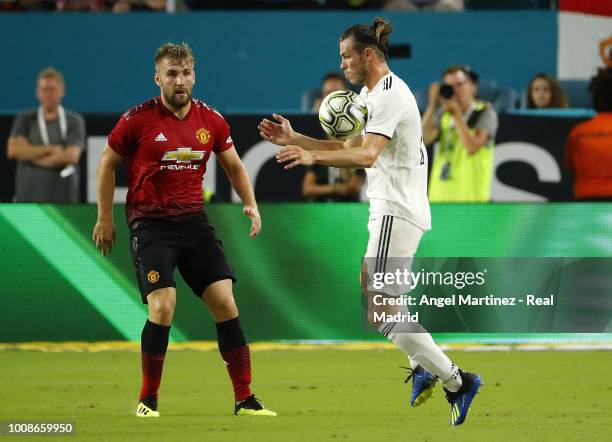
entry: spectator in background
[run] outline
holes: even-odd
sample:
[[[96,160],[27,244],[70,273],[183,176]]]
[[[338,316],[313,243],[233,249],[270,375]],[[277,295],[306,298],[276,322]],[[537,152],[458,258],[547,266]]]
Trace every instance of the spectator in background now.
[[[340,169],[332,167],[320,166],[310,166],[305,175],[302,186],[302,194],[305,199],[310,202],[359,202],[361,191],[365,182],[365,169]]]
[[[24,0],[4,1],[0,0],[0,11],[46,12],[58,11],[67,12],[82,12],[93,11],[97,12],[106,11],[122,12],[135,11],[165,11],[166,7],[166,0]],[[176,3],[181,4],[180,0]]]
[[[324,97],[328,95],[332,92],[340,90],[345,90],[349,88],[346,82],[346,80],[343,74],[338,72],[328,72],[323,78],[321,82],[321,93],[320,97],[316,98],[313,102],[312,111],[318,112],[321,103]]]
[[[593,106],[597,114],[589,120],[575,126],[570,133],[566,146],[565,159],[566,168],[574,173],[574,197],[579,200],[612,200],[612,66],[604,69],[600,69],[597,75],[592,78],[589,87],[592,98]]]
[[[540,73],[535,75],[530,81],[527,92],[527,108],[532,109],[557,108],[568,108],[568,101],[565,93],[557,81],[549,74]]]
[[[7,158],[17,161],[15,202],[64,203],[79,203],[79,177],[78,164],[85,145],[85,124],[82,115],[64,109],[61,102],[65,92],[64,79],[60,72],[52,68],[46,68],[38,74],[36,85],[36,95],[40,104],[38,109],[28,110],[16,116],[7,145]]]
[[[18,0],[3,0],[5,1],[0,0],[0,12],[20,12],[24,9]]]
[[[341,169],[324,166],[310,166],[304,176],[302,187],[302,194],[305,199],[310,202],[356,202],[360,200],[360,196],[361,190],[365,182],[365,171],[362,169]],[[321,96],[313,101],[313,112],[318,112],[321,102],[326,96],[335,91],[350,89],[345,77],[342,73],[336,72],[329,72],[323,78],[321,82]]]
[[[428,198],[432,202],[487,202],[490,198],[491,180],[493,172],[493,158],[494,140],[498,125],[498,115],[488,102],[476,100],[478,75],[466,65],[454,65],[447,68],[443,76],[443,84],[433,83],[429,90],[429,100],[422,119],[424,143],[429,145],[435,142],[433,160],[429,182]]]
[[[464,0],[386,0],[383,4],[383,9],[389,11],[464,11]]]
[[[56,0],[56,8],[58,11],[69,12],[86,12],[92,10],[100,10],[98,9],[104,5],[100,2],[95,0]]]
[[[145,11],[157,11],[161,12],[166,10],[166,0],[117,0],[113,7],[113,12]]]

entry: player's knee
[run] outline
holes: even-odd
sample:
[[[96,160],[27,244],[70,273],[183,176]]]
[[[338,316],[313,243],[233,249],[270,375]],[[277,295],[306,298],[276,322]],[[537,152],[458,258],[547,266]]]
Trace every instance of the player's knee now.
[[[221,315],[227,315],[237,313],[237,308],[233,296],[229,295],[215,299],[212,303],[209,304],[209,308],[216,314]]]
[[[164,300],[149,305],[149,309],[152,316],[160,321],[160,323],[169,323],[172,319],[175,308],[175,302],[168,300]]]
[[[171,318],[174,312],[174,305],[172,305],[168,303],[163,303],[165,304],[160,305],[158,309],[158,314],[163,317],[166,318]]]
[[[233,297],[231,281],[227,280],[220,281],[209,286],[204,292],[202,298],[207,307],[213,314],[216,317],[220,316],[225,317],[233,315],[237,315],[237,308]]]

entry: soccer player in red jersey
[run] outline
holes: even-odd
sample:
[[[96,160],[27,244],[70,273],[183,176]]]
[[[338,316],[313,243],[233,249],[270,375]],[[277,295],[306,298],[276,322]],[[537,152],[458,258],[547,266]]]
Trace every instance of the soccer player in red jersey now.
[[[212,226],[208,223],[202,200],[202,181],[208,159],[213,152],[244,204],[243,213],[251,219],[250,239],[255,238],[261,230],[261,220],[250,179],[233,145],[228,124],[219,113],[202,102],[192,98],[192,90],[195,83],[194,56],[188,45],[167,43],[158,48],[155,59],[155,82],[160,88],[160,95],[126,112],[113,129],[100,159],[97,172],[98,218],[93,233],[93,239],[103,256],[110,253],[115,241],[115,228],[112,215],[116,168],[125,160],[128,169],[127,221],[131,231],[131,250],[143,303],[148,304],[148,318],[141,335],[142,366],[143,380],[136,415],[142,417],[159,417],[157,401],[163,366],[176,299],[176,286],[173,275],[176,266],[196,296],[200,297],[216,322],[219,349],[232,382],[235,396],[234,414],[276,416],[274,412],[267,409],[250,391],[251,375],[250,352],[238,318],[238,311],[233,297],[232,286],[236,279]]]

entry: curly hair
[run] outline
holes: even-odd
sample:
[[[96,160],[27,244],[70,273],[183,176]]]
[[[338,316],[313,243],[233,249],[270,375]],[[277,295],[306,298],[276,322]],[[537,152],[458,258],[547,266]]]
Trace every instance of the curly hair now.
[[[361,52],[368,47],[372,48],[377,52],[380,57],[388,58],[389,44],[389,35],[393,30],[391,22],[387,19],[380,17],[376,17],[372,25],[360,24],[351,26],[344,31],[340,38],[340,42],[348,38],[353,38],[355,44],[354,47],[357,52]]]

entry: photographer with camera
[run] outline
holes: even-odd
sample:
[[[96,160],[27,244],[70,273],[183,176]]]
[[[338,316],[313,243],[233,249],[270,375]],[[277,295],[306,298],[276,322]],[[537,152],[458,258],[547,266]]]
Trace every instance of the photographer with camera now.
[[[493,159],[494,139],[498,126],[498,116],[490,104],[476,98],[478,79],[478,75],[467,66],[461,65],[454,65],[447,68],[443,76],[443,83],[434,83],[430,86],[428,104],[422,119],[424,141],[426,145],[434,144],[433,162],[430,175],[428,197],[431,202],[488,202],[490,198],[491,181],[493,170]]]

